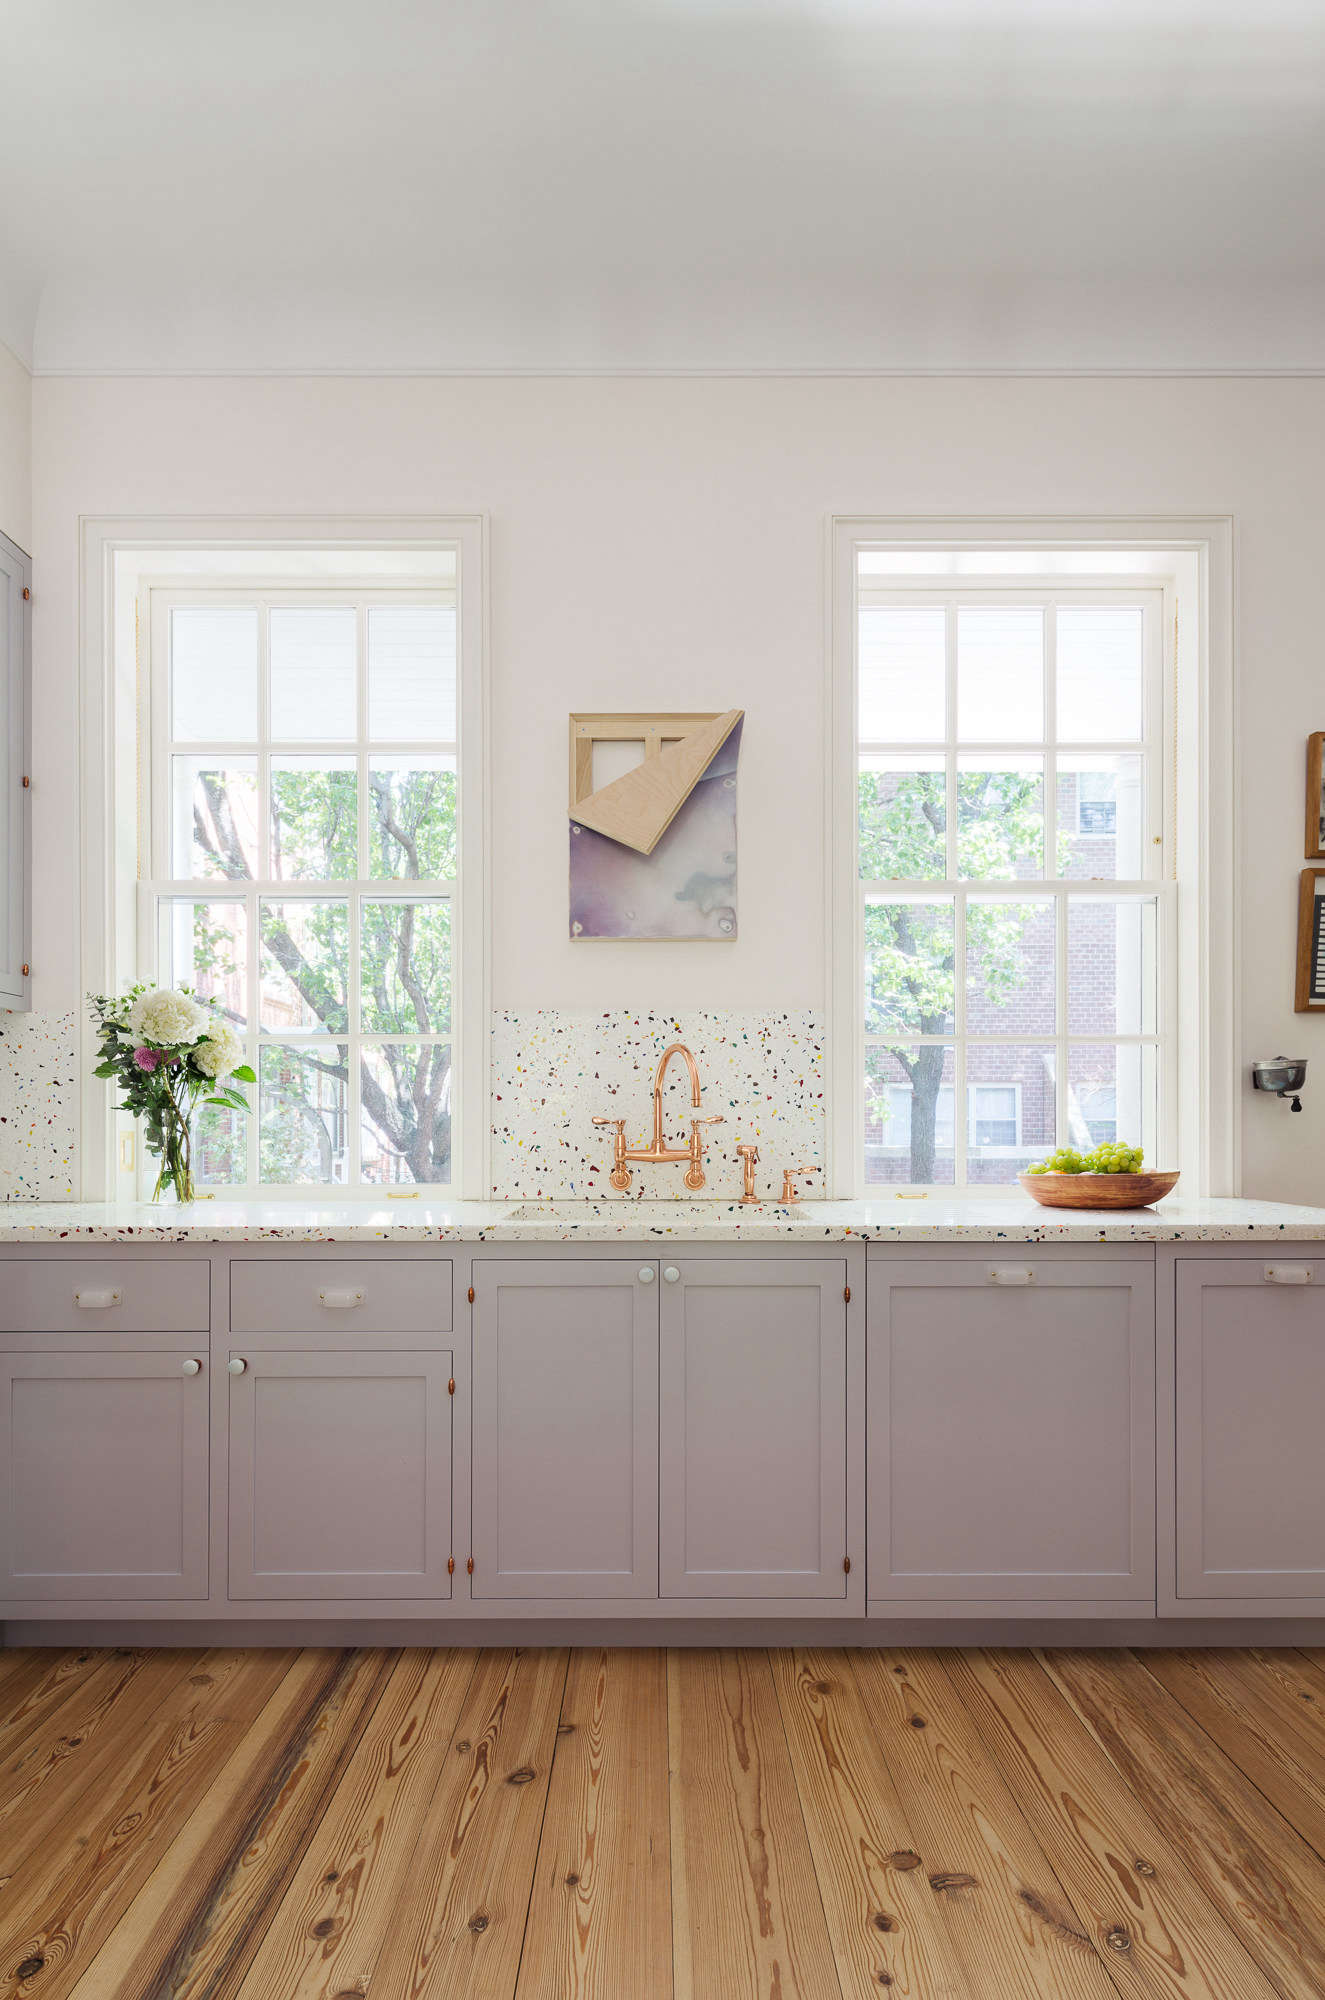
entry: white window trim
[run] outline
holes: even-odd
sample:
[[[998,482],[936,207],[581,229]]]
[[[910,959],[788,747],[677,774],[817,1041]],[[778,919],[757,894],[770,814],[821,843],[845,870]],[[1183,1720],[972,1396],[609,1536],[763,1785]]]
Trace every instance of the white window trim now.
[[[1052,551],[1058,556],[1099,550],[1136,552],[1138,580],[1163,583],[1165,613],[1165,699],[1179,767],[1179,797],[1170,808],[1171,863],[1188,888],[1181,900],[1166,896],[1177,930],[1183,1017],[1196,1031],[1181,1037],[1175,1089],[1179,1156],[1191,1194],[1235,1195],[1240,1189],[1238,937],[1234,640],[1234,537],[1229,516],[1039,517],[897,517],[830,516],[826,528],[825,636],[829,689],[825,779],[825,976],[831,1034],[826,1113],[832,1149],[832,1187],[837,1198],[891,1198],[891,1190],[867,1189],[863,1182],[863,1003],[858,972],[862,948],[856,852],[857,555],[864,548],[912,553],[958,549]],[[1088,585],[1115,586],[1126,578],[1080,577]],[[1058,573],[1042,579],[1050,589],[1068,581]]]
[[[139,784],[136,601],[145,579],[156,576],[175,585],[219,567],[236,583],[271,587],[297,567],[301,579],[383,585],[433,582],[428,561],[443,551],[456,554],[459,645],[457,692],[462,763],[459,820],[462,867],[454,908],[456,974],[452,1010],[464,1025],[456,1081],[456,1139],[462,1178],[452,1194],[484,1199],[489,1186],[490,838],[487,518],[470,514],[438,517],[84,517],[80,522],[80,749],[81,991],[111,991],[132,977],[137,924]],[[95,1040],[87,1017],[79,1023],[83,1062],[79,1125],[80,1196],[86,1200],[133,1199],[137,1174],[121,1160],[116,1138],[132,1128],[114,1113],[114,1092],[93,1074]],[[336,1189],[337,1198],[381,1202],[384,1188]],[[319,1191],[305,1188],[289,1192],[307,1201]]]

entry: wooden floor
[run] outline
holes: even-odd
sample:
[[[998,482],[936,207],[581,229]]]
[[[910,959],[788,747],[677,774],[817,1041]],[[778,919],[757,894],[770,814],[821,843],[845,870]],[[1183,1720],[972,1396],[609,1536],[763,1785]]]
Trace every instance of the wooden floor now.
[[[1262,2000],[1325,1997],[1325,1653],[1303,1652],[261,1651],[0,1653],[0,1994],[83,2000],[420,2000],[747,2000],[847,2000],[888,1990],[891,2000],[1112,1999]]]

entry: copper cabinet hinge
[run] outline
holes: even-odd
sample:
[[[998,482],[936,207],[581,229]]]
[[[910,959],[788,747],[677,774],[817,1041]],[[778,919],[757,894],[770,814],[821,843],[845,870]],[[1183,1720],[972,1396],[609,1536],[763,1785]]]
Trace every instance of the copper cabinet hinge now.
[[[448,1381],[448,1394],[454,1397],[456,1387],[455,1377],[451,1377]]]
[[[852,1295],[850,1286],[846,1285],[843,1292],[844,1302],[849,1303]]]
[[[846,1555],[843,1559],[843,1568],[844,1572],[849,1574],[852,1566],[850,1556]]]
[[[474,1560],[472,1556],[468,1558],[466,1567],[467,1569],[467,1573],[471,1575],[474,1573]]]
[[[448,1575],[453,1575],[455,1570],[455,1560],[452,1555],[447,1562],[447,1569]]]
[[[475,1300],[475,1291],[472,1285],[468,1289],[467,1298],[468,1296],[468,1302],[472,1304]]]

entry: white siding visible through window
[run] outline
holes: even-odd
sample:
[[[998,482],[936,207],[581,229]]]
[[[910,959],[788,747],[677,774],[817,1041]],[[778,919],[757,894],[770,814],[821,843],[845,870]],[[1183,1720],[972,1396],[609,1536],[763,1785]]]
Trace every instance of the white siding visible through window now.
[[[451,1186],[456,1178],[452,922],[458,870],[457,622],[454,590],[312,589],[245,591],[224,587],[150,592],[148,854],[139,925],[139,975],[192,987],[212,999],[242,1034],[259,1083],[249,1087],[250,1115],[204,1109],[194,1136],[198,1186],[240,1193],[314,1187]]]

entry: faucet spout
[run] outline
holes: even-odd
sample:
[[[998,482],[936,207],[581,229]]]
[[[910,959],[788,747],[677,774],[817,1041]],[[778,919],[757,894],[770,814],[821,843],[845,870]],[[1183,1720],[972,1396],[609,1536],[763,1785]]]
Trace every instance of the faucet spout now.
[[[673,1057],[680,1056],[686,1064],[690,1078],[693,1106],[698,1108],[701,1102],[701,1090],[698,1066],[692,1053],[686,1045],[678,1042],[668,1046],[658,1064],[653,1091],[653,1136],[655,1148],[661,1149],[663,1145],[663,1122],[662,1093],[668,1068]]]

